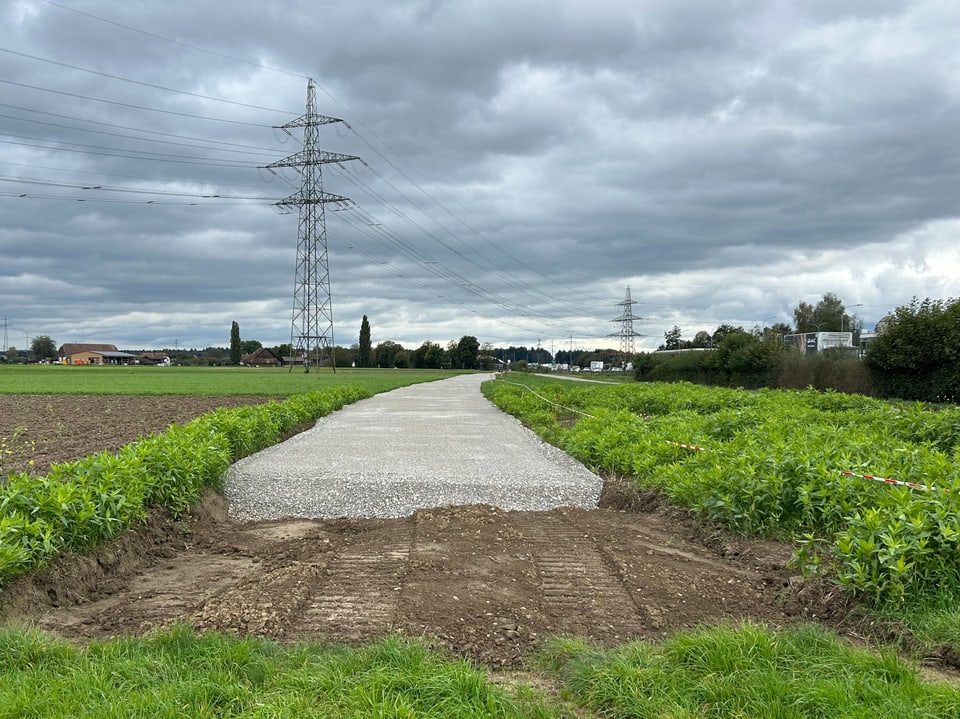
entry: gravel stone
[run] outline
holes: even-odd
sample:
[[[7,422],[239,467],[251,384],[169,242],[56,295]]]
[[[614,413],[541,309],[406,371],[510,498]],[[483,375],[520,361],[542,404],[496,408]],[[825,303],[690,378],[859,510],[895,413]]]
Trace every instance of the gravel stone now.
[[[491,375],[473,374],[400,388],[348,406],[319,420],[311,429],[235,463],[227,472],[225,490],[231,516],[240,520],[272,520],[286,518],[387,518],[408,516],[419,509],[468,504],[489,504],[505,510],[547,510],[562,506],[597,508],[602,480],[559,449],[543,442],[514,418],[500,411],[481,394],[478,386]]]

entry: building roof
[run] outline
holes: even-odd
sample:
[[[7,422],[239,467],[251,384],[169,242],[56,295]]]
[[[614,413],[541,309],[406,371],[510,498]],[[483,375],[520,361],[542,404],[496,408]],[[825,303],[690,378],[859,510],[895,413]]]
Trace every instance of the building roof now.
[[[84,352],[92,352],[96,353],[111,352],[117,352],[117,346],[110,344],[95,344],[73,343],[66,343],[60,346],[58,353],[59,356],[68,356]]]
[[[259,347],[251,353],[243,355],[241,358],[241,362],[247,363],[248,362],[260,360],[269,360],[280,361],[280,358],[268,348],[264,347]]]

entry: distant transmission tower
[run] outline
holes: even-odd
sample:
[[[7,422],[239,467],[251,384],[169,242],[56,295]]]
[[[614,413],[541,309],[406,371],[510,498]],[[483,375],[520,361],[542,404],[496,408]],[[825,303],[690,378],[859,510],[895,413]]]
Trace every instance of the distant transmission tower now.
[[[348,203],[348,198],[323,192],[322,164],[360,159],[355,156],[329,152],[319,149],[319,126],[343,121],[337,118],[316,114],[315,81],[309,77],[307,88],[306,114],[277,128],[289,133],[289,128],[303,128],[303,147],[301,151],[265,167],[270,170],[287,167],[295,168],[301,175],[301,190],[277,203],[278,207],[299,207],[299,226],[291,330],[291,353],[303,359],[305,371],[309,372],[310,365],[318,366],[326,358],[335,372],[333,322],[325,215],[325,203]]]
[[[635,353],[634,338],[643,336],[634,331],[633,322],[642,320],[642,317],[634,315],[630,287],[627,286],[624,300],[616,306],[623,308],[620,316],[611,321],[620,323],[620,331],[607,336],[620,338],[620,352],[622,359],[622,367],[631,361]]]

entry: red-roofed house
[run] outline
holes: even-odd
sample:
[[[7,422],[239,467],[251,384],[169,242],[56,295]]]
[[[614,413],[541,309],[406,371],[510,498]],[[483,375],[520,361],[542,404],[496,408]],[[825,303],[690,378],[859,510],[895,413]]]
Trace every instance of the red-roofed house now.
[[[116,345],[106,344],[67,343],[62,345],[58,351],[58,358],[61,363],[73,365],[86,365],[131,364],[136,357],[131,354],[118,351]]]

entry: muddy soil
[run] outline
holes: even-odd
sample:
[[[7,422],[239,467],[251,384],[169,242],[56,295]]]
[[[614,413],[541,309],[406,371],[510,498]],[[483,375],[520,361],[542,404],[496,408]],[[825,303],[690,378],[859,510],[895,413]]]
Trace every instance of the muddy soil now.
[[[675,629],[719,620],[748,618],[777,625],[804,619],[836,620],[844,609],[829,592],[797,592],[796,576],[785,568],[791,549],[776,543],[744,540],[705,531],[681,511],[624,490],[611,480],[599,510],[560,509],[546,512],[507,512],[486,505],[424,509],[407,518],[384,520],[352,519],[239,523],[228,520],[224,498],[211,492],[192,515],[178,522],[159,515],[88,557],[65,557],[43,572],[3,587],[0,614],[6,622],[29,622],[49,631],[81,640],[147,631],[181,621],[199,628],[287,640],[310,639],[360,643],[394,632],[429,639],[489,667],[511,667],[549,634],[588,636],[608,645],[641,638],[655,639]],[[109,406],[114,421],[103,423],[104,409],[92,398],[45,398],[36,406],[47,413],[46,402],[64,401],[100,419],[79,455],[118,446],[122,428],[143,427],[130,408],[148,408],[163,428],[176,418],[159,410],[159,398],[95,398]],[[180,422],[224,401],[175,398],[186,403]],[[45,457],[72,458],[53,441]],[[69,421],[61,415],[62,430],[83,422],[79,415]],[[98,442],[105,426],[118,431]]]
[[[55,395],[0,395],[0,477],[12,471],[46,474],[51,464],[73,460],[101,451],[115,451],[140,437],[164,431],[173,423],[182,424],[220,407],[233,407],[266,402],[267,397],[115,396]]]

